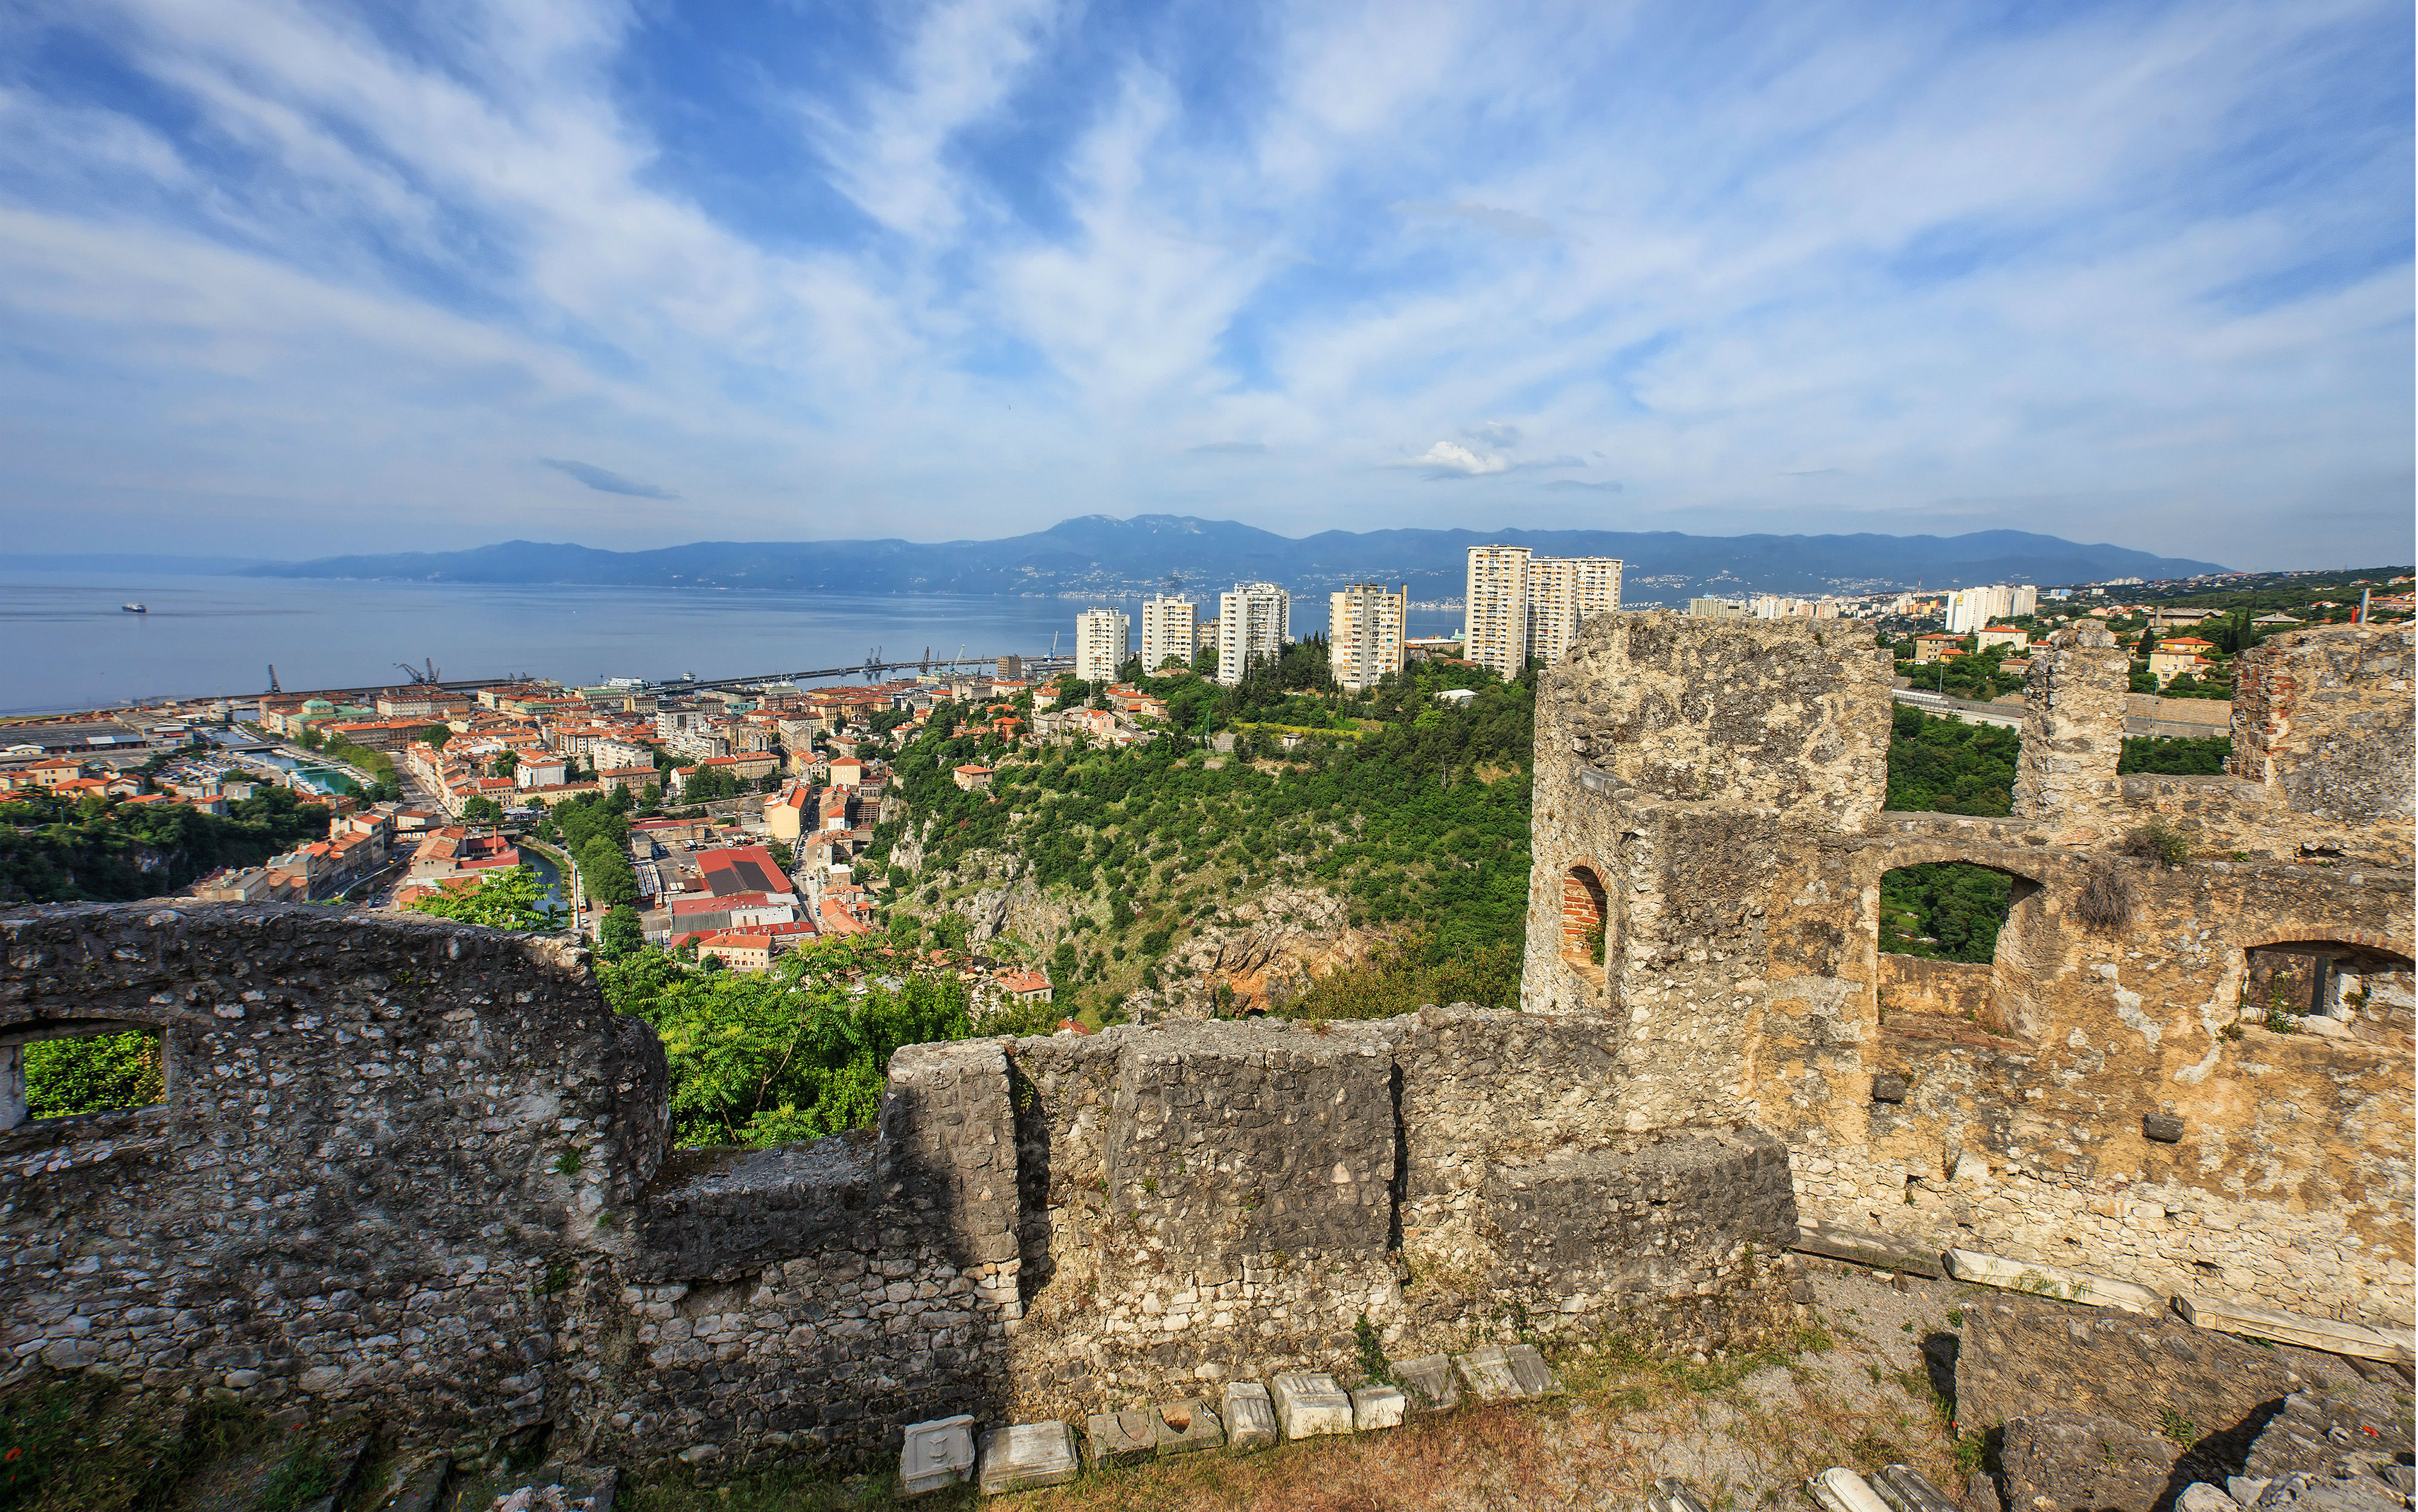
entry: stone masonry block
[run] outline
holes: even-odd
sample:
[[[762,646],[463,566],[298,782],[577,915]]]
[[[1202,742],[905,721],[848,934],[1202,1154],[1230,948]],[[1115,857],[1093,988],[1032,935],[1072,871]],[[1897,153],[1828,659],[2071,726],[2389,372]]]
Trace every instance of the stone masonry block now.
[[[1136,1461],[1152,1457],[1157,1449],[1159,1422],[1155,1411],[1126,1411],[1112,1413],[1094,1414],[1087,1416],[1084,1432],[1084,1454],[1086,1464],[1092,1468]]]
[[[1460,1401],[1460,1388],[1453,1372],[1450,1358],[1444,1354],[1435,1354],[1400,1362],[1389,1362],[1392,1373],[1405,1389],[1411,1411],[1421,1413],[1450,1410]]]
[[[1216,1447],[1224,1442],[1223,1425],[1217,1411],[1204,1399],[1191,1398],[1162,1404],[1157,1407],[1156,1450],[1162,1455],[1188,1452]]]
[[[1559,1384],[1535,1347],[1490,1345],[1453,1358],[1473,1395],[1487,1403],[1537,1398],[1559,1390]]]
[[[982,1438],[979,1471],[979,1489],[984,1495],[994,1495],[1069,1483],[1078,1476],[1079,1463],[1074,1430],[1062,1421],[1006,1426],[988,1431]]]
[[[1278,1429],[1268,1388],[1254,1382],[1228,1382],[1221,1397],[1221,1413],[1227,1428],[1227,1445],[1231,1452],[1245,1453],[1268,1448],[1278,1441]]]
[[[1355,1433],[1400,1427],[1404,1419],[1408,1404],[1406,1396],[1400,1389],[1388,1385],[1374,1385],[1354,1389],[1349,1393],[1353,1413],[1353,1424]]]
[[[971,1414],[956,1415],[906,1426],[900,1458],[900,1481],[903,1491],[912,1497],[972,1480],[976,1460]]]
[[[1354,1427],[1352,1398],[1338,1386],[1332,1376],[1323,1373],[1278,1374],[1271,1383],[1277,1419],[1286,1440],[1296,1440],[1324,1434],[1351,1434]]]

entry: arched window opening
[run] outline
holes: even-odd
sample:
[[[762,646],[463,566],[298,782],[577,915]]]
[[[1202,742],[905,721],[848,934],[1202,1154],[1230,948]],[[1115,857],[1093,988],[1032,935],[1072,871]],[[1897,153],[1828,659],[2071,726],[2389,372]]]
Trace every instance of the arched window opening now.
[[[2247,950],[2242,1002],[2247,1015],[2280,1030],[2307,1029],[2380,1043],[2406,1043],[2413,1029],[2412,960],[2407,956],[2353,942],[2311,939],[2272,942]]]
[[[1602,882],[1590,868],[1573,865],[1564,876],[1562,916],[1562,955],[1572,964],[1599,971],[1606,960],[1607,894]]]
[[[157,1027],[111,1021],[74,1021],[24,1027],[0,1033],[0,1130],[33,1121],[90,1113],[130,1110],[164,1103],[169,1087],[166,1038]]]

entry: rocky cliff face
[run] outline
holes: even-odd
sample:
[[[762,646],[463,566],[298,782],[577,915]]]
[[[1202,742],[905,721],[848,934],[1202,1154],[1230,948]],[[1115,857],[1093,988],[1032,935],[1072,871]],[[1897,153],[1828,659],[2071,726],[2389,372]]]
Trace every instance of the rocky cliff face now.
[[[1267,888],[1227,910],[1232,923],[1200,933],[1170,955],[1169,963],[1189,970],[1157,995],[1161,1011],[1171,1016],[1206,1016],[1217,985],[1231,986],[1238,1006],[1277,1007],[1300,996],[1318,975],[1363,961],[1383,937],[1376,932],[1349,925],[1346,901],[1322,889],[1279,885]]]

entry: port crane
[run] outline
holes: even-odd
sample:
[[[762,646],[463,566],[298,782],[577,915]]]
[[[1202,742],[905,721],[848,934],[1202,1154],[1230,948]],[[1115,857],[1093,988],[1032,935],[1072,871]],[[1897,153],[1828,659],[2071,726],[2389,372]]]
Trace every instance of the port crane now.
[[[441,674],[433,664],[433,659],[424,659],[423,668],[415,668],[408,664],[399,663],[393,664],[407,676],[410,685],[436,687],[441,685]]]

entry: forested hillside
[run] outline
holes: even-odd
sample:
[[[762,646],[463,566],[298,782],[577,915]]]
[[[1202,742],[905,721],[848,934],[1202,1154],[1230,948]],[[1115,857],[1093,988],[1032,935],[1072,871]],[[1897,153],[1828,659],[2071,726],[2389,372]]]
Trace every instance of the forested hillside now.
[[[1516,1000],[1527,872],[1533,679],[1505,683],[1477,667],[1428,665],[1360,699],[1329,689],[1322,646],[1311,643],[1267,674],[1232,691],[1197,678],[1146,680],[1171,705],[1170,724],[1185,732],[1127,751],[1057,746],[1002,768],[990,791],[960,792],[947,775],[959,763],[1001,756],[999,739],[966,723],[973,710],[945,708],[895,761],[911,816],[879,838],[921,860],[914,876],[896,866],[890,878],[908,891],[891,918],[896,938],[962,940],[966,920],[952,905],[988,884],[1012,858],[1020,884],[1064,899],[1072,918],[1055,940],[1032,940],[1058,986],[1062,1009],[1112,1021],[1133,991],[1173,989],[1187,970],[1171,958],[1186,939],[1231,924],[1236,905],[1272,887],[1320,889],[1345,900],[1349,926],[1383,933],[1380,959],[1363,968],[1413,1007],[1445,972],[1462,997],[1507,1006]],[[1224,757],[1202,748],[1201,733],[1235,729],[1237,749]],[[1434,696],[1456,687],[1477,695],[1458,708]]]
[[[329,811],[317,802],[302,802],[288,789],[265,787],[253,797],[231,803],[224,818],[181,804],[126,805],[87,797],[69,803],[37,788],[15,794],[0,805],[0,907],[27,902],[132,900],[173,893],[219,867],[254,865],[304,841],[325,837]]]

